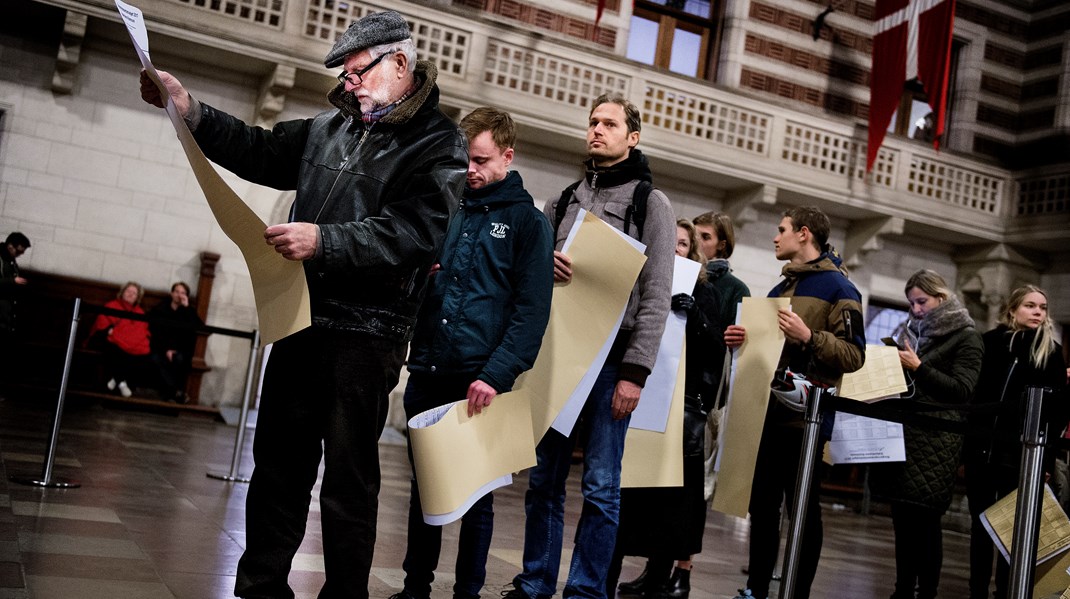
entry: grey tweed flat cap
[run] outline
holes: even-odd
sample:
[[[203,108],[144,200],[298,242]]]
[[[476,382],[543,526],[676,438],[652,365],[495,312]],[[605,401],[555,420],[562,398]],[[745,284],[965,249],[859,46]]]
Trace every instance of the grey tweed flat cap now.
[[[352,23],[344,33],[336,42],[324,60],[324,64],[328,69],[341,65],[349,54],[382,44],[397,42],[411,38],[411,33],[409,27],[402,15],[395,11],[386,11],[369,14]]]

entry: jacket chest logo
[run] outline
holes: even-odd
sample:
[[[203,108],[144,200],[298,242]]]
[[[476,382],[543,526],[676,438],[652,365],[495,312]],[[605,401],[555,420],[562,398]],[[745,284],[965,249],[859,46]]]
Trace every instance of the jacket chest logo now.
[[[506,232],[509,230],[510,226],[504,223],[495,222],[491,224],[491,228],[490,235],[495,238],[500,239],[504,239],[506,236]]]

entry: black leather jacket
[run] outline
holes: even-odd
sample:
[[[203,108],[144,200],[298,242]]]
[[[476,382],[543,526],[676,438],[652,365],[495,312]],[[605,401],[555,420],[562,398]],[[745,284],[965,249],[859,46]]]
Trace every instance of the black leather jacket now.
[[[329,97],[339,110],[324,112],[314,118],[277,123],[270,131],[252,126],[202,103],[195,138],[208,158],[247,180],[278,189],[297,189],[289,220],[319,224],[321,247],[315,258],[305,261],[313,326],[350,330],[403,341],[409,341],[429,269],[442,245],[450,217],[455,211],[464,185],[468,161],[466,139],[456,126],[438,108],[439,91],[435,83],[437,71],[431,63],[420,61],[416,67],[417,91],[372,126],[362,122],[358,109],[336,88]]]

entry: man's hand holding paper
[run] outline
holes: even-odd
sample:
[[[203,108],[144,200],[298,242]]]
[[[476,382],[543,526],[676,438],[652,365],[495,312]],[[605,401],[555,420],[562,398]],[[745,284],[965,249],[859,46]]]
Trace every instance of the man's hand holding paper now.
[[[183,118],[187,118],[191,105],[191,100],[188,91],[184,88],[179,80],[166,71],[156,70],[157,75],[166,88],[171,99],[174,103],[179,115]],[[166,108],[167,105],[162,96],[159,88],[147,71],[143,69],[140,75],[140,92],[144,101],[159,108]]]
[[[490,406],[493,400],[497,395],[497,391],[491,386],[485,382],[477,379],[471,383],[468,390],[467,397],[468,402],[467,406],[468,416],[471,417],[476,414],[480,414],[482,410]]]
[[[319,243],[319,228],[316,224],[301,222],[294,222],[282,224],[273,225],[266,228],[264,235],[266,242],[273,247],[275,251],[288,260],[301,261],[315,257]]]

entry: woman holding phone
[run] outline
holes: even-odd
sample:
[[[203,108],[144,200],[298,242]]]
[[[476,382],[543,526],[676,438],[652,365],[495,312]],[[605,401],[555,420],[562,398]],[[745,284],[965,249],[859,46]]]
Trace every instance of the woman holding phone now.
[[[895,542],[896,582],[892,599],[932,599],[936,598],[942,564],[942,537],[941,518],[950,505],[963,440],[962,435],[904,425],[905,462],[877,464],[874,468],[874,492],[891,501]],[[964,421],[962,411],[940,408],[932,404],[966,404],[971,400],[981,367],[983,349],[981,338],[966,310],[938,273],[928,269],[915,272],[907,281],[905,291],[910,307],[910,317],[898,339],[899,357],[910,387],[904,398],[919,409],[929,409],[928,414],[953,421]]]

